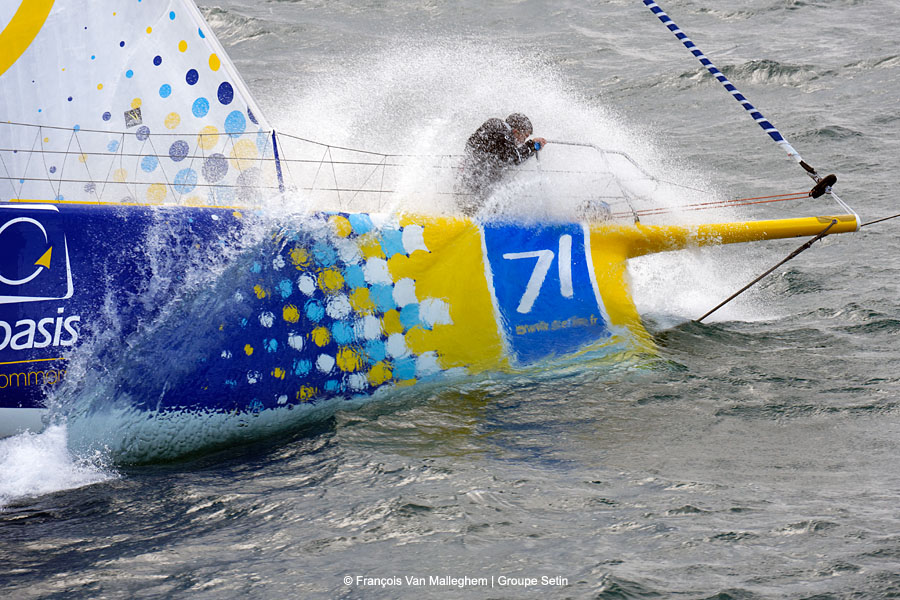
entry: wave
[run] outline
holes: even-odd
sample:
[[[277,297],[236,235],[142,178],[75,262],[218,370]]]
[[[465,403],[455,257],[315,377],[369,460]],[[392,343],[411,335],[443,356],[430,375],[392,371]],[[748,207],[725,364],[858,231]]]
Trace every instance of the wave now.
[[[215,32],[219,40],[227,47],[232,46],[251,40],[270,35],[290,34],[300,31],[299,27],[280,24],[253,17],[246,16],[236,12],[218,7],[201,8],[201,12],[207,22]]]
[[[82,455],[74,454],[68,449],[68,431],[65,425],[55,425],[38,434],[28,432],[9,438],[0,440],[0,509],[23,499],[69,489],[73,489],[117,478],[119,474],[109,465],[104,451],[93,451]]]

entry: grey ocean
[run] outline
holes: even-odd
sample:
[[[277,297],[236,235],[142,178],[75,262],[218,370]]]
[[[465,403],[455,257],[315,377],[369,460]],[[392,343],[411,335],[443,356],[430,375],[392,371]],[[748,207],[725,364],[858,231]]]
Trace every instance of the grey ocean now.
[[[659,359],[632,363],[585,362],[531,376],[485,377],[442,389],[414,390],[275,439],[138,468],[66,452],[65,429],[0,441],[0,592],[3,598],[512,598],[859,599],[900,597],[900,219],[866,227],[857,234],[824,239],[704,325],[691,321],[800,245],[793,240],[640,259],[631,266],[635,297],[660,348]],[[811,182],[638,0],[604,1],[203,0],[201,7],[270,120],[281,131],[328,143],[388,152],[460,152],[467,136],[487,117],[526,111],[543,138],[604,144],[606,135],[633,140],[654,168],[731,198],[807,190]],[[896,191],[900,133],[900,5],[894,0],[671,0],[662,6],[813,166],[839,177],[837,190],[867,221],[900,212]],[[823,200],[753,209],[768,217],[833,213],[835,206]]]

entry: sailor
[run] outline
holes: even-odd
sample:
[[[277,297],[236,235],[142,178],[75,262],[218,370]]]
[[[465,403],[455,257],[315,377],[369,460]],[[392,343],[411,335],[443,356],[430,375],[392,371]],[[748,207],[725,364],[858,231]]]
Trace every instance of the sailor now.
[[[530,120],[522,113],[512,113],[504,120],[492,117],[479,127],[468,139],[465,150],[466,156],[461,175],[462,192],[459,197],[459,205],[462,212],[469,216],[474,215],[502,178],[505,169],[523,162],[540,150],[548,141],[539,137],[529,140],[533,130]]]

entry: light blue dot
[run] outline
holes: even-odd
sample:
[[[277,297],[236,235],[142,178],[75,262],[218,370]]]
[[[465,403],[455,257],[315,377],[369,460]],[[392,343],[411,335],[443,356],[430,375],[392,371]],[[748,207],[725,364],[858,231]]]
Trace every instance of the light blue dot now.
[[[301,359],[297,359],[299,360],[295,360],[292,366],[292,371],[295,375],[302,376],[308,374],[312,366],[310,361]]]
[[[336,262],[337,258],[336,251],[330,244],[323,242],[317,242],[312,249],[313,257],[318,265],[324,267],[330,267]]]
[[[344,279],[350,289],[367,287],[363,270],[359,265],[348,265],[343,273]]]
[[[91,60],[95,60],[96,56],[94,55],[92,55],[91,58]]]
[[[381,237],[381,246],[384,253],[387,258],[390,258],[397,254],[405,254],[405,250],[403,246],[402,237],[402,232],[398,230],[386,230]]]
[[[143,171],[148,172],[153,172],[157,168],[158,164],[158,160],[156,156],[148,155],[144,156],[141,162],[141,167]]]
[[[132,78],[134,74],[133,70],[129,69],[130,70],[127,70],[125,74],[127,78]]]
[[[368,214],[349,214],[348,218],[351,224],[353,231],[357,234],[364,234],[372,230],[373,224]]]
[[[172,89],[170,85],[168,84],[163,84],[159,89],[159,95],[163,98],[168,98],[171,94]]]
[[[380,284],[378,285],[373,285],[370,289],[370,296],[373,301],[381,312],[387,312],[395,307],[393,296],[393,286]]]
[[[419,324],[419,305],[414,303],[407,305],[400,310],[400,321],[404,328],[409,329]]]
[[[199,118],[203,118],[208,114],[209,110],[209,101],[203,97],[198,97],[194,102],[192,106],[192,112],[195,117]]]
[[[198,28],[198,33],[201,38],[205,38],[205,34],[203,33],[202,29]]]
[[[226,133],[233,137],[238,137],[244,133],[246,126],[246,118],[242,112],[238,111],[233,111],[227,116],[224,124]]]
[[[280,281],[277,287],[283,299],[288,298],[292,294],[293,288],[292,281],[285,279]]]
[[[233,204],[235,195],[233,188],[224,186],[216,186],[214,190],[213,190],[216,201],[221,205],[226,206]]]
[[[352,344],[355,340],[356,336],[352,324],[344,321],[337,321],[332,326],[332,334],[336,342],[340,345],[345,345]]]
[[[273,339],[269,340],[265,340],[264,345],[266,348],[267,352],[272,353],[277,352],[278,348],[278,344],[277,340]]]
[[[169,16],[170,20],[174,20],[176,16],[175,12],[174,11],[170,11]]]
[[[262,266],[260,262],[256,261],[255,261],[251,267],[249,272],[256,274],[260,273],[262,269]]]
[[[341,382],[334,380],[328,380],[325,384],[325,390],[329,392],[335,392],[340,391],[341,387]]]
[[[384,342],[379,340],[369,340],[365,346],[365,352],[370,363],[375,363],[384,360],[386,354]]]
[[[116,152],[119,146],[119,141],[117,140],[113,140],[108,143],[107,148],[108,152]]]
[[[321,303],[316,300],[309,300],[305,306],[305,313],[310,320],[314,322],[319,322],[324,317],[325,311]]]
[[[265,155],[268,151],[270,139],[268,133],[261,131],[256,134],[257,136],[256,143],[257,149],[261,155]]]
[[[401,380],[415,379],[416,369],[416,365],[415,358],[405,358],[394,361],[393,367],[393,374],[396,379]]]
[[[80,129],[80,125],[76,124],[73,128],[75,132],[78,132]]]
[[[192,191],[196,186],[198,177],[196,171],[189,168],[181,170],[176,174],[173,187],[179,194],[186,194]]]

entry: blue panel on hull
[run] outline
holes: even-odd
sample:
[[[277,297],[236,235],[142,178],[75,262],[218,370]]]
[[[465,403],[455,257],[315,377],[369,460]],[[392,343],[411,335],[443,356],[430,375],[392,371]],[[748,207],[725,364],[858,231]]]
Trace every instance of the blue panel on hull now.
[[[484,227],[484,239],[486,252],[492,274],[495,299],[511,352],[519,364],[530,364],[549,356],[569,353],[589,344],[609,337],[610,333],[591,283],[583,229],[572,224],[531,228],[498,224]]]

